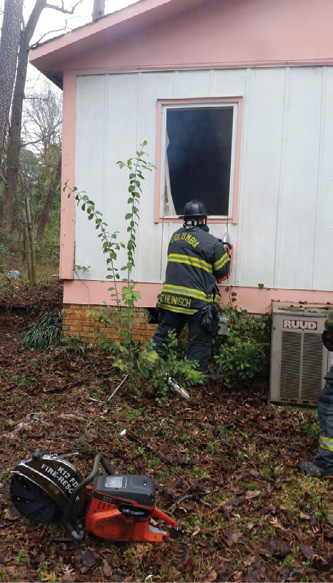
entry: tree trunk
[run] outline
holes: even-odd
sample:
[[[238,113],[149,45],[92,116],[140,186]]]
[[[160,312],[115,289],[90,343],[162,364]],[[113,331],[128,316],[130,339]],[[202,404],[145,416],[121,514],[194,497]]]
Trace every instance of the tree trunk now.
[[[30,203],[30,199],[28,195],[25,198],[25,203],[27,223],[28,237],[28,243],[30,259],[31,270],[30,283],[35,286],[36,283],[36,268],[35,245],[33,228],[31,216]]]
[[[20,150],[20,145],[24,91],[27,73],[29,45],[39,19],[41,13],[46,5],[46,0],[37,0],[25,28],[21,34],[16,80],[13,99],[8,151],[7,162],[7,177],[3,205],[3,223],[5,231],[5,243],[12,251],[13,247],[13,241],[12,237],[14,208],[15,197],[18,179]]]
[[[92,16],[92,20],[94,21],[104,16],[105,12],[105,0],[94,0]]]
[[[45,227],[47,223],[52,202],[61,179],[61,156],[59,156],[59,161],[57,166],[56,173],[49,187],[47,195],[45,200],[43,209],[39,223],[37,233],[37,239],[38,241],[42,239],[45,231]]]
[[[8,124],[15,77],[20,37],[20,33],[22,18],[23,0],[5,0],[4,7],[4,13],[1,36],[0,53],[0,85],[1,89],[0,94],[0,167],[1,165],[6,131]]]

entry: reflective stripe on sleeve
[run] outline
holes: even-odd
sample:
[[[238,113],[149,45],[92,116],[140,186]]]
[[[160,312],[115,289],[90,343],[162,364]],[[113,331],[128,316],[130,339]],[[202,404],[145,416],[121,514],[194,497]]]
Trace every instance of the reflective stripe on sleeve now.
[[[213,266],[215,272],[223,268],[230,260],[229,256],[226,252],[219,260],[215,262]]]

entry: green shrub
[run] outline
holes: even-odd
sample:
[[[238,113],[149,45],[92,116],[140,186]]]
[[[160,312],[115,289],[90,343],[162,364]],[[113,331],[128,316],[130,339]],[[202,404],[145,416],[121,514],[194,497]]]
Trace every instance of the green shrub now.
[[[22,346],[24,348],[47,349],[52,345],[56,345],[60,344],[62,332],[62,312],[46,312],[38,322],[29,325],[23,339]]]
[[[213,342],[213,359],[223,376],[224,382],[227,387],[232,388],[252,380],[259,375],[265,378],[268,376],[269,367],[270,345],[271,315],[257,316],[251,315],[245,310],[238,310],[235,307],[227,306],[222,311],[229,318],[229,335],[222,337],[216,336]]]
[[[203,384],[206,379],[205,375],[201,372],[197,370],[198,366],[198,362],[193,360],[188,360],[184,358],[182,352],[183,348],[174,331],[168,331],[167,353],[164,358],[158,358],[154,364],[147,365],[146,353],[153,349],[151,343],[140,356],[139,362],[139,366],[142,378],[148,379],[158,394],[163,395],[170,391],[170,387],[168,383],[168,378],[176,379],[179,385],[186,387]]]

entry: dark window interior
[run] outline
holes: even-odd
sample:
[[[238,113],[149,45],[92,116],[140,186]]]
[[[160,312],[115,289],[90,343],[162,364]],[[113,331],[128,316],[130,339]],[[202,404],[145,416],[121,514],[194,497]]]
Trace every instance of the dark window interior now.
[[[172,108],[167,110],[167,131],[169,142],[167,152],[172,198],[177,214],[181,214],[187,201],[194,198],[198,198],[204,201],[209,215],[228,215],[229,203],[231,156],[232,146],[233,107]]]

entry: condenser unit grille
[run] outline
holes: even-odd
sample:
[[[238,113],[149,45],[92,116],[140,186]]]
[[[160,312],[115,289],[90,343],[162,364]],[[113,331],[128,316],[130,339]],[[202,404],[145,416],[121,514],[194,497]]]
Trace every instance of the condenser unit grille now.
[[[285,399],[299,399],[300,374],[300,365],[299,356],[301,348],[301,344],[302,338],[300,334],[287,332],[282,332],[281,368],[280,378],[281,396]]]
[[[318,387],[322,388],[322,370],[323,348],[321,339],[321,335],[309,333],[303,335],[303,341],[302,376],[300,394],[302,401],[317,401],[318,397]]]
[[[322,382],[322,348],[321,335],[309,333],[304,334],[282,331],[281,368],[280,378],[281,396],[286,400],[290,400],[300,402],[316,402],[318,395],[318,387],[320,387]]]

